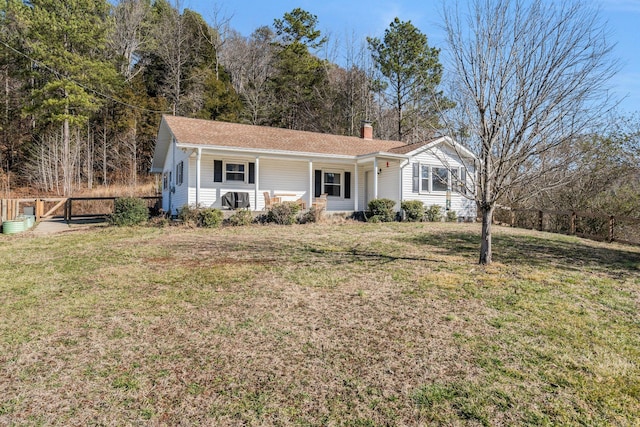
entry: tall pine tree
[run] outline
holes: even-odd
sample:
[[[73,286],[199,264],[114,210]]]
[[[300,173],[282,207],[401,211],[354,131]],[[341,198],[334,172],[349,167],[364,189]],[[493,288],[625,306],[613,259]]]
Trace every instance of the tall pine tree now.
[[[115,83],[118,76],[113,65],[103,59],[104,55],[110,4],[105,0],[68,0],[63,2],[56,0],[31,0],[30,23],[27,41],[30,56],[34,59],[31,98],[31,103],[28,110],[39,122],[61,128],[61,152],[62,188],[65,195],[72,194],[76,164],[72,144],[79,144],[78,137],[72,143],[72,133],[85,125],[93,113],[99,109],[102,99],[97,93],[109,91],[109,87]]]

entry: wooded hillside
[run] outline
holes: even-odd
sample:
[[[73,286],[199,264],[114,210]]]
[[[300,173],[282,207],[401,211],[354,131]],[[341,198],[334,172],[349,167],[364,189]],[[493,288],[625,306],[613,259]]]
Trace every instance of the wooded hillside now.
[[[17,187],[28,187],[37,191],[68,195],[80,188],[112,184],[134,184],[148,172],[160,115],[168,114],[357,136],[361,119],[376,121],[376,138],[416,140],[434,132],[433,108],[423,108],[432,98],[428,92],[416,88],[428,81],[429,92],[439,84],[442,72],[437,49],[427,47],[427,38],[409,22],[396,21],[410,37],[403,45],[411,47],[406,60],[420,59],[403,77],[406,91],[392,103],[387,103],[385,74],[379,76],[363,41],[347,49],[346,66],[339,66],[323,55],[330,41],[316,29],[317,17],[298,8],[254,31],[248,38],[233,30],[228,19],[212,9],[213,22],[207,22],[199,13],[186,9],[180,11],[168,0],[122,0],[113,5],[106,0],[78,0],[63,2],[52,0],[7,0],[0,5],[0,57],[2,100],[0,155],[2,191],[6,194]],[[372,40],[380,50],[385,41]]]
[[[381,37],[353,40],[341,46],[317,29],[319,22],[313,13],[297,8],[281,17],[265,17],[264,24],[247,37],[232,29],[231,20],[212,5],[206,17],[188,9],[179,9],[171,0],[121,0],[112,3],[105,0],[5,0],[0,3],[0,103],[0,193],[7,198],[20,189],[31,193],[69,195],[79,190],[114,185],[134,186],[147,178],[160,115],[168,114],[346,135],[358,135],[361,119],[374,121],[375,138],[416,142],[440,133],[450,134],[463,143],[470,128],[444,123],[464,108],[464,101],[442,81],[455,75],[440,63],[440,47],[429,46],[427,37],[409,21],[394,19]],[[537,160],[559,164],[555,173],[511,187],[499,198],[509,206],[604,211],[611,214],[636,215],[640,203],[639,154],[639,118],[603,118],[604,125],[594,123],[593,129],[556,145]]]

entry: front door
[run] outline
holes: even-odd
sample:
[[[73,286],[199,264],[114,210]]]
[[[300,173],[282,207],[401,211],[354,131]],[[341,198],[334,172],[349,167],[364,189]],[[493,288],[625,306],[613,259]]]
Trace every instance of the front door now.
[[[372,170],[365,172],[365,210],[368,209],[368,205],[370,201],[374,199],[374,175]]]

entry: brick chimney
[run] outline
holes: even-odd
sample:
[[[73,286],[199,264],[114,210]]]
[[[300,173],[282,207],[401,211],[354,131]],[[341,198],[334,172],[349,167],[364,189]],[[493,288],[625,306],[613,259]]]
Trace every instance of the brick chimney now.
[[[362,139],[371,140],[373,139],[373,129],[370,121],[363,120],[361,123],[360,136]]]

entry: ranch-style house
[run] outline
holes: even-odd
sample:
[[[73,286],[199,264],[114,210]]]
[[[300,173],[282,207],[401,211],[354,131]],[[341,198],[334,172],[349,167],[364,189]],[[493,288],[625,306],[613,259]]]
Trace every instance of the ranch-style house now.
[[[448,137],[439,137],[415,144],[374,139],[371,124],[363,122],[360,137],[344,136],[164,115],[161,121],[151,168],[152,173],[162,174],[163,210],[174,215],[184,205],[221,208],[245,207],[255,211],[262,211],[273,201],[297,201],[307,209],[320,197],[324,198],[326,212],[343,213],[365,211],[371,199],[386,198],[396,201],[395,209],[400,211],[400,202],[406,200],[421,200],[426,206],[435,205],[455,211],[459,218],[469,219],[476,217],[476,206],[472,196],[476,159],[472,153]]]

